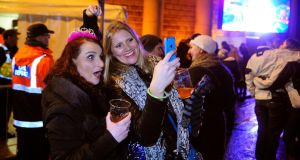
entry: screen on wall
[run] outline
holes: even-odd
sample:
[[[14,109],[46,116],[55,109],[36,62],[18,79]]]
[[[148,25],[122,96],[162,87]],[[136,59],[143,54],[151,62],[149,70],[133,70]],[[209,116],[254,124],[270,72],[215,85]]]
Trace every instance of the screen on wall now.
[[[222,30],[231,31],[242,31],[251,32],[272,33],[282,33],[287,32],[288,28],[290,12],[290,0],[224,0],[223,6],[222,25]]]

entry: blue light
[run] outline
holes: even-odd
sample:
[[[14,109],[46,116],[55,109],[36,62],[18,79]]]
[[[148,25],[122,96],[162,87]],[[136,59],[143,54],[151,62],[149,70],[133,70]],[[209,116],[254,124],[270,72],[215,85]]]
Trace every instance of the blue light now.
[[[258,32],[263,33],[282,33],[287,32],[288,28],[290,12],[290,0],[224,0],[223,14],[222,21],[222,30],[234,31]]]

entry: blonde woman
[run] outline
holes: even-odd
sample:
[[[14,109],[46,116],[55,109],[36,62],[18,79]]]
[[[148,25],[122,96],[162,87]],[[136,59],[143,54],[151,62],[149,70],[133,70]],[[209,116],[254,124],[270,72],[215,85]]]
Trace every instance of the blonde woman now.
[[[174,51],[167,54],[163,60],[151,55],[147,56],[143,54],[142,46],[136,33],[130,26],[122,22],[116,21],[111,24],[106,31],[104,39],[104,47],[106,59],[105,63],[104,81],[109,89],[108,93],[112,98],[117,97],[123,97],[131,101],[133,105],[131,106],[132,120],[129,136],[129,146],[138,144],[142,144],[139,149],[134,149],[129,151],[129,155],[135,158],[135,155],[144,155],[146,159],[160,160],[165,159],[190,159],[193,152],[193,159],[200,159],[200,154],[192,151],[190,145],[188,131],[181,126],[183,103],[178,97],[178,93],[173,89],[167,89],[174,77],[176,68],[180,65],[178,58],[171,62],[167,62]],[[146,119],[145,115],[152,115]]]

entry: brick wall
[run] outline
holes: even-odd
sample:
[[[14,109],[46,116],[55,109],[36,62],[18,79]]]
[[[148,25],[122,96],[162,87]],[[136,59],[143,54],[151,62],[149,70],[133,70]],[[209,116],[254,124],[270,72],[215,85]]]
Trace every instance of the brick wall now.
[[[195,7],[195,0],[164,0],[163,7],[162,25],[161,34],[161,38],[163,38],[169,36],[175,36],[176,38],[176,42],[179,43],[181,39],[184,39],[190,37],[194,32]]]
[[[118,5],[125,6],[128,12],[128,24],[135,29],[135,30],[140,36],[142,33],[142,25],[143,19],[142,21],[143,15],[143,0],[106,0],[105,2],[108,4],[113,4]]]
[[[188,37],[192,35],[194,31],[195,5],[195,0],[164,0],[162,5],[163,9],[162,13],[161,34],[161,38],[169,36],[175,36],[178,44],[181,39]],[[128,11],[128,24],[134,28],[139,35],[142,35],[142,31],[143,5],[143,0],[106,0],[106,3],[111,4],[121,5],[126,7]]]

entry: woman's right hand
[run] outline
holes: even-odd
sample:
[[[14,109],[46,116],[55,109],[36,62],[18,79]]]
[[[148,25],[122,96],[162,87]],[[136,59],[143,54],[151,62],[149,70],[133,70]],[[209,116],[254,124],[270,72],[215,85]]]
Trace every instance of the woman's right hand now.
[[[112,135],[118,143],[119,143],[125,139],[128,135],[130,125],[131,121],[131,115],[130,111],[129,113],[125,118],[120,121],[116,123],[112,122],[110,118],[111,116],[110,112],[109,111],[106,117],[106,123],[107,129]]]
[[[86,10],[86,14],[88,17],[97,16],[101,15],[102,13],[102,11],[100,7],[96,5],[89,5],[87,9]]]
[[[175,54],[175,51],[171,51],[171,52],[165,55],[164,59],[159,62],[155,67],[154,69],[153,76],[149,89],[150,89],[151,94],[155,95],[153,96],[161,97],[164,95],[164,91],[167,86],[171,83],[175,76],[176,72],[176,67],[177,69],[180,65],[179,58],[174,59],[173,61],[169,62],[170,57],[174,54]]]

